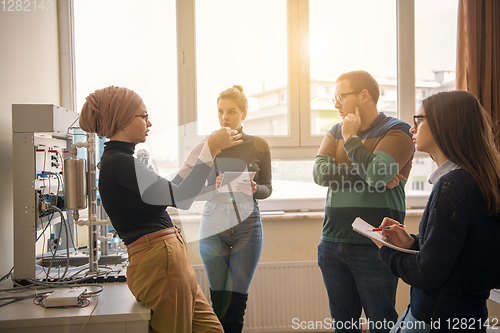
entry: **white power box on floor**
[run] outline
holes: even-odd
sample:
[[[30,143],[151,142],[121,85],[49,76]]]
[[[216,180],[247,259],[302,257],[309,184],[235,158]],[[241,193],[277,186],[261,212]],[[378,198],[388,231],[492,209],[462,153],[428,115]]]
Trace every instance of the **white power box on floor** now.
[[[49,296],[45,298],[43,302],[45,307],[73,306],[78,305],[80,301],[80,296],[87,290],[83,288],[60,288],[54,290]]]

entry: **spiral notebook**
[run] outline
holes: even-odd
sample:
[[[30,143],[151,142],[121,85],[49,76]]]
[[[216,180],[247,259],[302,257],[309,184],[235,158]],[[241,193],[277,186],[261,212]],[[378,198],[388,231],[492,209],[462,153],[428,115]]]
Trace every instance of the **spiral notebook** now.
[[[378,231],[371,231],[374,227],[359,217],[357,217],[352,224],[353,230],[373,240],[376,240],[384,245],[399,251],[409,253],[418,253],[418,251],[414,250],[407,249],[399,247],[383,239],[382,234]]]

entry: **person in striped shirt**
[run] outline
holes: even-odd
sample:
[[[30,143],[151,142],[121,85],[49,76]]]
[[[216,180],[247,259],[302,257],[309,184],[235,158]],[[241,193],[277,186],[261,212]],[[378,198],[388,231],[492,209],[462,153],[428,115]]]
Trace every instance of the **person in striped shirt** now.
[[[377,228],[386,216],[404,224],[405,212],[405,185],[410,172],[414,151],[409,124],[378,111],[377,106],[380,90],[377,82],[367,71],[353,71],[342,74],[337,78],[334,102],[343,121],[333,126],[324,138],[316,157],[313,172],[314,180],[318,185],[328,187],[321,241],[318,247],[318,260],[329,299],[330,313],[337,326],[336,332],[353,331],[361,331],[357,324],[363,308],[368,321],[374,323],[389,321],[396,322],[398,315],[395,309],[396,291],[398,280],[380,260],[378,254],[378,247],[369,239],[353,231],[351,225],[355,218],[360,217]],[[370,332],[388,332],[386,325],[372,325]]]

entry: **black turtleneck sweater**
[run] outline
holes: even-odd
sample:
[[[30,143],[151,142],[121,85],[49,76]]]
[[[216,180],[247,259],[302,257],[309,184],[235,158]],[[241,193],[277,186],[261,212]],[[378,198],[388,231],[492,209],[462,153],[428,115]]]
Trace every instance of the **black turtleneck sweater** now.
[[[177,181],[169,181],[157,175],[139,160],[133,157],[135,144],[126,142],[114,141],[105,142],[105,147],[100,163],[99,190],[103,205],[110,219],[120,238],[124,240],[125,244],[129,244],[143,235],[174,226],[166,210],[166,206],[176,206],[183,209],[188,209],[202,188],[211,168],[198,159],[193,169],[185,179],[176,176]]]

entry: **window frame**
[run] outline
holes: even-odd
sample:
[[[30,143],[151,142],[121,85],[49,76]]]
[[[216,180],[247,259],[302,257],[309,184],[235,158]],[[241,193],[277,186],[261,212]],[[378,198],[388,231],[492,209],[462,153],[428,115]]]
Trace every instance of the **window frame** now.
[[[60,75],[60,106],[61,106],[70,110],[76,110],[76,88],[75,57],[74,34],[74,0],[70,0],[68,1],[57,1],[58,17],[58,28]]]
[[[287,0],[288,78],[288,122],[289,134],[285,136],[263,136],[268,142],[272,150],[272,159],[293,160],[314,158],[324,136],[311,134],[310,75],[310,58],[308,49],[309,31],[309,0]],[[179,125],[182,129],[179,135],[179,160],[183,160],[191,148],[206,136],[197,134],[197,130],[195,124],[197,120],[196,103],[196,57],[195,0],[177,0],[177,17],[183,20],[177,20],[178,76],[179,116]],[[414,0],[396,0],[397,31],[397,43],[398,117],[410,124],[415,113],[415,55],[414,20],[415,10]]]
[[[309,0],[287,0],[287,38],[288,86],[287,95],[289,115],[289,134],[285,136],[264,136],[270,145],[273,159],[286,160],[313,160],[324,136],[311,134],[310,73],[310,59],[308,50],[309,30]],[[182,164],[191,148],[207,136],[197,134],[197,112],[196,55],[195,0],[176,0],[176,17],[181,19],[176,19],[177,35],[178,98],[179,154],[179,164]],[[398,118],[411,124],[416,107],[415,56],[415,0],[395,0],[396,4],[397,56],[397,102]],[[61,105],[71,109],[75,109],[74,30],[73,0],[66,2],[58,1],[60,15],[58,21],[60,36],[61,88]],[[261,202],[261,209],[266,210],[314,210],[323,209],[324,199],[314,199],[302,198],[295,200],[279,200],[271,198]],[[422,206],[427,199],[426,195],[407,198],[407,207]],[[428,156],[417,152],[415,156]]]

